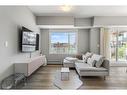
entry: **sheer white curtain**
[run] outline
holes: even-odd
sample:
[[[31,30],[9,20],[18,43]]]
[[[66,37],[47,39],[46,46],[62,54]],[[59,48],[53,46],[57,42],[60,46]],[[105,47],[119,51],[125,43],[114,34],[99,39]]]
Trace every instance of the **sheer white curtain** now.
[[[110,28],[100,28],[100,54],[107,58],[108,59],[110,59],[110,32],[111,34]]]

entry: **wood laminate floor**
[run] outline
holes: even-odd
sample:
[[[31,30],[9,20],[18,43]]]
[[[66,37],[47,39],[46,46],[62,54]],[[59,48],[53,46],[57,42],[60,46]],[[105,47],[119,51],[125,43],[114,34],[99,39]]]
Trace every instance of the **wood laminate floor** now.
[[[92,89],[127,89],[127,71],[126,73],[127,67],[110,67],[110,76],[106,77],[106,80],[103,79],[103,77],[82,77],[83,84],[79,89],[79,90]],[[53,81],[56,71],[61,69],[62,66],[60,65],[48,65],[44,67],[41,67],[34,73],[28,78],[28,82],[27,83],[25,86],[21,85],[16,89],[39,89],[46,90],[51,89],[49,90],[53,89],[56,90],[60,89],[56,87],[53,83]],[[76,69],[70,69],[71,73],[69,74],[73,74],[72,73],[78,76],[75,70]]]

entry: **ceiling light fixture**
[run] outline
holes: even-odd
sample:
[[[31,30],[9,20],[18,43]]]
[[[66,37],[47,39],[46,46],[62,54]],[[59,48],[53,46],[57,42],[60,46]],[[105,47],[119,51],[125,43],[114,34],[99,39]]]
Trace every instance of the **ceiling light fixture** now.
[[[72,9],[72,6],[68,5],[63,5],[61,8],[63,11],[68,12]]]

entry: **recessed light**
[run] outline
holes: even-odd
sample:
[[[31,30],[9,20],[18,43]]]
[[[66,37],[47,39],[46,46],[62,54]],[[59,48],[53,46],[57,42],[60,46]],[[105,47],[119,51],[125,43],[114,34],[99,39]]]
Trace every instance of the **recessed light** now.
[[[73,6],[67,5],[63,5],[62,7],[61,5],[61,9],[66,12],[67,12],[71,11],[72,7]]]

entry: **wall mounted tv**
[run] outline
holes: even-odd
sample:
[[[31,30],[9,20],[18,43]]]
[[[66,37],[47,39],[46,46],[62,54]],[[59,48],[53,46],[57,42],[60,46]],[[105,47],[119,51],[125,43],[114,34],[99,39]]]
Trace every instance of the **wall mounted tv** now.
[[[24,27],[22,27],[21,34],[21,46],[20,44],[21,48],[21,51],[24,52],[33,52],[40,49],[38,48],[39,46],[39,34],[37,34],[28,29]]]

